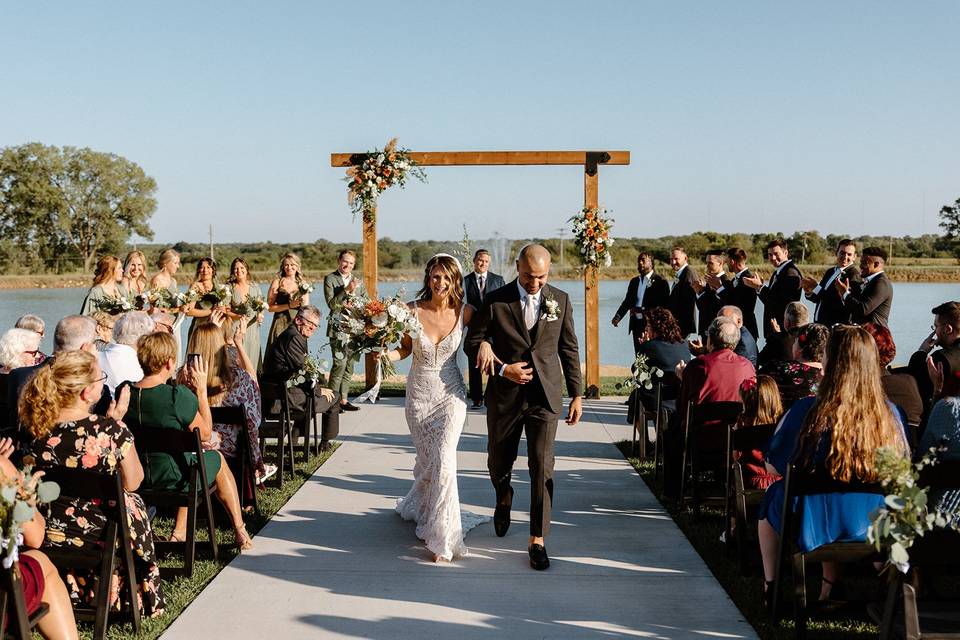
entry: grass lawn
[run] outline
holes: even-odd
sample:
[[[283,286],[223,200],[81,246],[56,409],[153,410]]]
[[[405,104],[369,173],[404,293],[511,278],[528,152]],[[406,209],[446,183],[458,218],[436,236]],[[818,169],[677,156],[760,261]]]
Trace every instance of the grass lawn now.
[[[691,511],[680,512],[668,502],[664,507],[747,620],[763,640],[785,640],[794,638],[792,607],[788,599],[781,609],[786,617],[779,626],[772,625],[768,615],[761,610],[762,574],[759,564],[759,550],[757,556],[756,567],[751,575],[740,576],[734,556],[727,557],[718,538],[724,529],[722,510],[705,507],[699,520],[694,519]],[[878,579],[869,575],[873,569],[860,567],[845,571],[843,580],[852,601],[829,619],[811,619],[808,623],[808,633],[813,637],[820,638],[857,640],[878,637],[879,629],[866,614],[865,603],[879,597]],[[635,468],[653,492],[654,469],[652,461],[642,461],[632,457],[630,441],[618,442],[619,449]],[[818,566],[808,565],[808,602],[815,600],[819,592],[820,571]]]
[[[130,624],[111,624],[107,631],[107,639],[151,639],[159,637],[205,587],[237,554],[232,528],[218,519],[219,562],[215,562],[201,549],[197,555],[193,577],[163,578],[163,588],[166,601],[166,613],[158,618],[142,620],[141,632],[135,635]],[[258,501],[261,511],[261,516],[250,515],[245,517],[247,529],[257,543],[256,535],[305,482],[331,455],[333,451],[312,457],[303,462],[298,448],[295,478],[285,480],[281,489],[271,486],[258,491]],[[170,534],[173,522],[172,518],[158,517],[153,522],[154,531],[159,535],[166,536]],[[182,566],[182,557],[176,553],[161,558],[161,567]],[[93,622],[79,624],[80,638],[91,638],[93,634]],[[197,540],[208,540],[204,520],[199,518]]]

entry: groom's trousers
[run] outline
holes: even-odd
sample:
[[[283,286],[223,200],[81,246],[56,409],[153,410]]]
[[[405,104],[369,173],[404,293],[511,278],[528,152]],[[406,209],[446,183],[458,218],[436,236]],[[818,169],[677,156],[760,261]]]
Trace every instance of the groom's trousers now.
[[[538,403],[528,403],[524,401],[518,410],[505,410],[488,402],[488,470],[496,492],[497,504],[508,505],[513,500],[510,488],[511,473],[517,457],[521,435],[525,432],[527,440],[527,452],[531,499],[530,510],[530,535],[539,537],[549,534],[553,493],[554,443],[559,417]]]

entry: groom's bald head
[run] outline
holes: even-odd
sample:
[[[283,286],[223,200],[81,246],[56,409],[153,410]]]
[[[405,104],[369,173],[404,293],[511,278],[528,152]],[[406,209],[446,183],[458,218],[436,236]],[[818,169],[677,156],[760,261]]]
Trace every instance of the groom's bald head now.
[[[528,244],[522,248],[518,256],[517,263],[518,278],[521,285],[529,294],[536,294],[547,283],[551,262],[551,255],[546,248],[538,244]]]

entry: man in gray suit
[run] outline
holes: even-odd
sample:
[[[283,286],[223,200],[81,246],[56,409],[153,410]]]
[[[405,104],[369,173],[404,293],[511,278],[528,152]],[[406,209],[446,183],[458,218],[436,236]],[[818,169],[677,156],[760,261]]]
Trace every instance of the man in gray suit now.
[[[487,250],[481,248],[476,251],[473,258],[474,270],[465,276],[463,284],[466,302],[479,311],[486,295],[504,286],[504,279],[499,275],[489,271],[490,255]],[[471,359],[469,363],[469,388],[474,410],[483,406],[483,395],[482,372],[477,366],[475,361]]]
[[[354,275],[353,271],[356,261],[356,254],[351,250],[342,250],[338,256],[338,269],[324,277],[324,297],[329,308],[327,336],[332,338],[334,331],[333,320],[340,307],[348,295],[363,295],[365,291],[362,281]],[[328,387],[340,395],[340,408],[345,411],[354,411],[360,408],[347,401],[353,372],[353,361],[349,352],[344,353],[342,358],[337,358],[335,349]]]

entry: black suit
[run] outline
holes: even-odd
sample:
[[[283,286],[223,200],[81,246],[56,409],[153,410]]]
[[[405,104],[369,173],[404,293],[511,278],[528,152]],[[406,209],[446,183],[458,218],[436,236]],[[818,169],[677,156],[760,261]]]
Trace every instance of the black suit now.
[[[668,306],[678,323],[681,333],[685,336],[696,332],[696,301],[697,295],[692,283],[699,279],[697,274],[689,264],[683,268],[677,281],[673,285],[669,295]]]
[[[582,396],[582,387],[578,346],[573,321],[573,310],[568,297],[564,292],[549,285],[544,286],[540,294],[541,314],[532,331],[526,328],[518,282],[514,281],[487,295],[471,322],[465,348],[468,358],[475,359],[482,343],[489,343],[497,357],[505,363],[527,362],[533,367],[533,380],[521,385],[499,375],[489,378],[486,393],[488,440],[488,470],[496,492],[498,505],[508,505],[512,502],[511,475],[522,433],[526,433],[531,487],[530,532],[531,536],[544,536],[549,530],[553,489],[554,442],[559,416],[562,410],[562,384],[564,377],[570,398]],[[558,318],[552,321],[545,319],[545,307],[548,300],[557,302]]]
[[[717,316],[720,310],[725,304],[720,294],[707,286],[703,290],[698,296],[696,300],[696,305],[699,311],[699,318],[698,322],[699,332],[702,336],[706,336],[706,332],[710,324]],[[723,287],[725,289],[729,283],[722,275]]]
[[[881,272],[868,281],[866,279],[857,286],[852,288],[844,300],[844,309],[850,313],[851,322],[858,324],[864,324],[870,322],[886,327],[888,326],[888,320],[893,298],[893,287],[885,273]]]
[[[306,337],[302,335],[295,324],[289,326],[286,330],[276,337],[265,356],[263,368],[263,379],[269,382],[283,384],[302,368],[308,353],[308,342]],[[313,393],[314,411],[322,414],[322,441],[329,441],[339,434],[339,394],[334,392],[333,402],[327,400],[315,389],[306,382],[303,386],[290,387],[287,391],[291,412],[299,428],[305,426],[306,416],[307,393]],[[306,428],[301,431],[306,434]]]
[[[629,313],[628,332],[632,334],[634,345],[634,352],[638,353],[646,323],[644,312],[656,307],[666,307],[669,299],[670,291],[668,282],[656,273],[652,273],[644,290],[642,301],[638,308],[637,301],[641,278],[639,275],[632,278],[629,282],[626,294],[613,318],[619,323]],[[640,317],[635,314],[639,309]]]
[[[935,400],[933,386],[929,376],[926,361],[928,353],[920,349],[911,356],[908,366],[909,373],[915,378],[919,391],[924,402],[925,414],[928,412]],[[960,372],[960,341],[950,345],[937,348],[929,352],[929,356],[933,359],[934,363],[942,366],[945,381]]]
[[[485,275],[484,292],[479,291],[477,272],[473,271],[463,277],[463,285],[466,302],[476,309],[481,307],[485,295],[505,285],[502,276],[488,271]],[[475,359],[470,358],[468,364],[468,372],[470,397],[475,405],[480,404],[483,398],[483,391],[482,372],[477,368]]]
[[[764,339],[768,339],[773,332],[770,323],[771,319],[775,319],[779,325],[783,327],[785,309],[789,303],[800,300],[801,294],[801,273],[792,260],[788,260],[782,267],[779,272],[771,276],[770,284],[762,287],[758,293],[758,297],[764,303],[763,326]]]
[[[819,291],[809,293],[804,296],[816,304],[813,321],[831,327],[835,324],[850,324],[850,312],[845,308],[843,299],[834,285],[837,279],[846,280],[854,286],[859,286],[860,282],[859,271],[855,265],[850,265],[842,271],[837,278],[832,279],[837,267],[826,270],[819,283]]]
[[[743,324],[755,338],[759,336],[755,309],[758,296],[756,291],[742,282],[743,277],[753,277],[753,272],[746,268],[742,273],[726,279],[722,288],[717,290],[723,305],[734,305],[740,309],[743,317]]]

